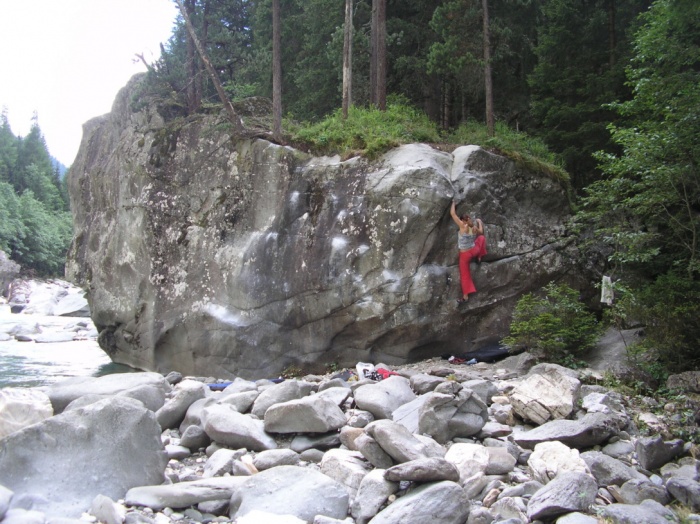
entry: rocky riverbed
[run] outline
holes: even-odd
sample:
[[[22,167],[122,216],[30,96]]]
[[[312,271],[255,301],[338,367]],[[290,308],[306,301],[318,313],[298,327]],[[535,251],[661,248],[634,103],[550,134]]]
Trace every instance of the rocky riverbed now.
[[[643,399],[636,402],[601,385],[603,375],[592,370],[576,371],[550,364],[536,364],[529,354],[520,354],[495,363],[453,364],[440,358],[394,369],[377,364],[387,378],[376,380],[360,377],[355,370],[284,380],[218,382],[215,378],[143,373],[72,379],[39,389],[0,389],[0,490],[0,522],[67,524],[71,522],[138,523],[201,522],[272,523],[472,524],[548,522],[592,524],[597,521],[651,523],[700,521],[700,467],[691,438],[675,438],[669,428],[690,410],[687,400],[699,383],[695,373],[673,377],[669,385],[685,393],[669,399]],[[685,430],[698,431],[691,416]]]

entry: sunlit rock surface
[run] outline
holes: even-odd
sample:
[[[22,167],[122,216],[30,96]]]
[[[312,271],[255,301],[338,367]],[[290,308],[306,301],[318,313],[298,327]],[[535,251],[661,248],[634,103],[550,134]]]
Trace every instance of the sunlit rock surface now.
[[[286,368],[321,369],[328,364],[351,365],[359,361],[398,363],[448,353],[463,353],[497,341],[506,334],[516,298],[572,270],[562,247],[568,203],[564,190],[548,176],[525,171],[507,159],[473,146],[460,147],[450,154],[419,143],[392,150],[378,160],[321,158],[259,139],[232,141],[221,116],[211,115],[165,122],[155,105],[142,102],[138,112],[130,105],[142,77],[136,76],[118,96],[110,114],[86,122],[81,147],[68,177],[76,234],[67,265],[68,277],[87,288],[92,317],[100,333],[99,343],[115,362],[161,372],[176,371],[204,376],[257,378],[275,376]],[[478,292],[458,309],[454,300],[460,295],[455,226],[448,213],[453,194],[459,199],[458,212],[480,217],[485,224],[489,256],[471,268]]]

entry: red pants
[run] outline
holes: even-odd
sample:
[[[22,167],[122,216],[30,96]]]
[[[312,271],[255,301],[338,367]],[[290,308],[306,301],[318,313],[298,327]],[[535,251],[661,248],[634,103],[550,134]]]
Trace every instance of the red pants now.
[[[474,247],[466,251],[460,251],[459,256],[459,265],[462,293],[463,296],[473,293],[477,291],[472,280],[470,269],[470,263],[473,258],[479,259],[487,254],[484,235],[480,235],[476,238]]]

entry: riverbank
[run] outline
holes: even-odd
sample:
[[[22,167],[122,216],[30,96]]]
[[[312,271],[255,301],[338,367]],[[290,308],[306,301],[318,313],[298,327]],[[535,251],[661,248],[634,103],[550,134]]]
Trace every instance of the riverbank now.
[[[572,370],[549,364],[538,365],[525,353],[496,363],[454,364],[439,358],[397,368],[384,380],[359,379],[348,370],[333,375],[300,377],[276,384],[266,380],[211,384],[172,373],[166,378],[152,372],[59,382],[41,390],[56,414],[6,437],[0,461],[0,484],[11,490],[5,510],[13,518],[27,517],[27,511],[71,519],[97,519],[108,524],[195,524],[200,522],[354,524],[449,524],[548,521],[594,524],[600,518],[612,523],[643,522],[650,524],[700,520],[700,486],[693,442],[669,434],[670,420],[685,408],[678,398],[636,401],[601,385],[600,375],[590,370]]]

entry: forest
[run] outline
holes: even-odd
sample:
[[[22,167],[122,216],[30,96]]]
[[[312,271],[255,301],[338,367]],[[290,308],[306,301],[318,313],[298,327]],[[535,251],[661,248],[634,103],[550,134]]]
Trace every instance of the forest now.
[[[21,266],[26,274],[41,276],[58,276],[63,274],[67,249],[72,237],[72,218],[70,213],[67,189],[63,179],[63,166],[51,157],[48,150],[36,118],[32,122],[31,128],[26,137],[15,136],[10,127],[6,107],[0,116],[0,249]]]
[[[616,305],[605,313],[619,326],[645,325],[645,352],[663,369],[695,368],[700,360],[700,237],[700,4],[695,0],[315,0],[176,0],[184,16],[180,16],[156,63],[145,63],[149,71],[144,96],[159,96],[170,118],[220,109],[223,101],[258,96],[272,98],[274,110],[283,114],[280,142],[304,141],[328,146],[332,133],[387,135],[386,125],[400,113],[398,129],[384,147],[411,141],[456,142],[481,128],[484,146],[496,144],[505,135],[514,134],[539,142],[566,173],[576,214],[569,228],[577,237],[582,258],[615,281]],[[24,138],[13,137],[5,118],[0,131],[0,247],[21,264],[42,274],[61,273],[58,254],[67,247],[70,236],[65,194],[43,150],[38,125]],[[375,115],[363,129],[351,126],[352,115]]]

